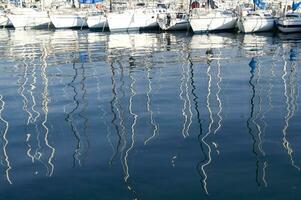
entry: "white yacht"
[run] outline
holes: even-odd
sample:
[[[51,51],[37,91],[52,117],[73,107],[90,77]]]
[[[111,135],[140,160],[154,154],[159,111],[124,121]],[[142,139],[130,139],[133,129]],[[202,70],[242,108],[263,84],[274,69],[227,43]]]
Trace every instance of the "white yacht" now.
[[[22,8],[16,8],[10,11],[11,12],[7,15],[14,28],[42,28],[49,27],[51,23],[48,13],[46,11],[35,8],[26,8],[20,7]]]
[[[301,13],[292,12],[288,12],[283,16],[279,18],[276,22],[277,28],[282,32],[286,33],[297,32],[301,32]]]
[[[190,24],[188,20],[188,16],[186,13],[182,12],[168,12],[168,11],[165,13],[160,13],[158,16],[158,20],[157,20],[159,25],[162,30],[168,31],[187,30],[187,32],[190,28]]]
[[[108,13],[108,17],[107,17],[109,28],[111,32],[132,31],[138,31],[142,29],[152,29],[159,28],[157,21],[157,16],[159,13],[166,12],[166,8],[160,6],[155,8],[147,7],[142,3],[136,5],[136,7],[137,8],[124,10],[123,12],[116,12]]]
[[[103,30],[108,27],[107,17],[106,16],[104,12],[102,11],[96,11],[89,13],[89,16],[87,18],[87,24],[90,29],[101,29]]]
[[[50,13],[50,17],[51,21],[55,28],[59,29],[68,28],[82,28],[87,27],[87,20],[88,12],[86,11],[76,9],[68,8],[64,9],[63,9],[55,11]]]
[[[198,1],[194,1],[191,5],[191,13],[189,17],[189,19],[190,25],[194,33],[205,32],[217,31],[234,29],[236,24],[237,18],[236,14],[231,10],[225,9],[219,9],[215,2],[212,0],[207,0],[206,2],[201,5]]]
[[[287,11],[286,12],[287,6],[285,6],[285,10],[283,16],[280,17],[276,22],[277,28],[282,32],[286,33],[297,32],[301,32],[301,15],[300,11],[296,12],[296,10],[298,10],[301,4],[301,2],[296,3],[293,1],[291,8],[293,10]]]
[[[234,29],[236,24],[237,18],[237,17],[232,11],[213,9],[193,8],[192,11],[191,17],[189,19],[190,24],[192,29],[194,33],[204,32],[217,31]]]
[[[246,33],[261,32],[271,31],[274,27],[275,19],[274,21],[274,16],[269,11],[260,9],[259,10],[255,10],[251,9],[253,10],[243,10],[240,14],[239,18],[237,22],[237,26],[240,32]]]

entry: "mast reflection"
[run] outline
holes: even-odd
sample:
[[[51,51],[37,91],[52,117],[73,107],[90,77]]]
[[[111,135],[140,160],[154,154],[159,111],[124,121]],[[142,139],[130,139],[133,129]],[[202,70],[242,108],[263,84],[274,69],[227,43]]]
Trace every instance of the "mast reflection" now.
[[[284,126],[282,131],[283,135],[282,142],[283,140],[283,146],[287,152],[288,155],[291,161],[291,165],[295,168],[300,171],[300,167],[295,163],[295,160],[293,155],[294,151],[290,143],[287,138],[288,131],[289,125],[290,120],[294,117],[296,110],[297,105],[296,100],[296,86],[295,88],[296,82],[296,61],[295,63],[296,54],[294,49],[290,49],[290,60],[291,64],[289,70],[288,67],[287,61],[285,58],[285,52],[283,52],[283,59],[284,63],[283,68],[283,73],[282,78],[284,86],[284,95],[286,99],[286,101],[285,101],[287,113],[284,119]]]
[[[9,127],[9,123],[3,118],[2,114],[5,108],[5,102],[2,95],[0,95],[0,121],[2,125],[3,123],[4,128],[1,132],[2,136],[2,141],[0,142],[4,144],[3,145],[2,149],[4,157],[4,161],[1,161],[1,162],[5,167],[5,177],[9,184],[11,184],[13,183],[10,177],[10,171],[12,168],[10,164],[9,158],[7,150],[7,147],[9,142],[7,138],[8,131]]]

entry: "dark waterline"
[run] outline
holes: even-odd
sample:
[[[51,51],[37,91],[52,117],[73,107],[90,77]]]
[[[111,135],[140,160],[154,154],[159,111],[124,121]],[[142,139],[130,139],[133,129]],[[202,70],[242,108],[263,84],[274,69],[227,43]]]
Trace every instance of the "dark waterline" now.
[[[269,33],[250,35],[227,33],[196,35],[181,33],[148,33],[116,34],[71,30],[48,31],[36,30],[11,30],[1,29],[0,34],[0,156],[1,165],[0,199],[10,200],[71,199],[224,199],[296,199],[300,196],[301,180],[300,168],[301,151],[299,95],[301,34],[289,34]]]

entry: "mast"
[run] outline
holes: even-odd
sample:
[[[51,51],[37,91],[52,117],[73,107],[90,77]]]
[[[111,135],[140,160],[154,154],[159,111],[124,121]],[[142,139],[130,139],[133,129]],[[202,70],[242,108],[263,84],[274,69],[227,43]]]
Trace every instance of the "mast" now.
[[[41,0],[41,8],[43,12],[45,8],[45,4],[44,0]]]
[[[75,2],[76,1],[72,0],[72,8],[75,8]]]

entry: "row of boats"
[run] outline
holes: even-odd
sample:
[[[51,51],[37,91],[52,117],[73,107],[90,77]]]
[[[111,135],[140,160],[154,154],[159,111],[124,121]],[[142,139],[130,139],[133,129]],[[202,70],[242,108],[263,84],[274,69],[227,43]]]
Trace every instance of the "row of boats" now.
[[[104,30],[108,28],[112,32],[120,32],[137,31],[145,29],[161,29],[166,31],[183,30],[191,30],[196,33],[205,32],[231,30],[236,28],[241,32],[247,33],[271,31],[276,27],[282,32],[297,32],[301,31],[301,12],[298,11],[301,2],[285,6],[284,11],[278,14],[268,7],[265,3],[260,0],[253,0],[252,6],[238,6],[234,9],[228,8],[219,8],[213,0],[208,0],[202,3],[198,1],[190,2],[188,8],[172,8],[169,4],[157,3],[152,6],[147,5],[144,3],[138,3],[126,9],[113,11],[111,10],[111,2],[109,10],[101,0],[79,0],[79,5],[93,4],[94,6],[88,9],[76,8],[74,4],[70,7],[46,9],[43,5],[39,8],[35,7],[27,7],[22,4],[19,6],[7,7],[0,12],[0,26],[12,26],[15,28],[48,28],[52,26],[58,29],[67,28],[83,28],[88,27],[91,29],[100,29]]]

